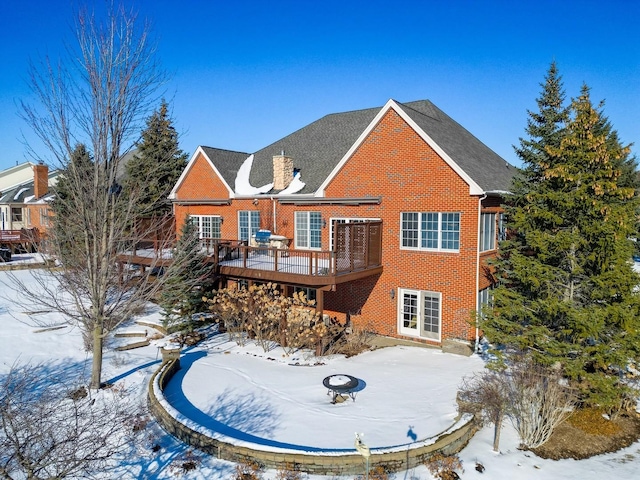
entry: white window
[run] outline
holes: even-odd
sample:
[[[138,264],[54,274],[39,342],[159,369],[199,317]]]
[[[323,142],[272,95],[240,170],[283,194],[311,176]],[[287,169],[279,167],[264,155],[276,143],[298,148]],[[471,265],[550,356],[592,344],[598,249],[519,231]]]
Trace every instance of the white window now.
[[[322,220],[320,212],[295,212],[295,248],[314,249],[321,249],[321,236]]]
[[[399,294],[398,313],[400,334],[431,339],[440,341],[441,337],[441,294],[437,292],[433,292],[414,290],[400,289]]]
[[[49,224],[48,210],[45,206],[45,208],[41,208],[39,209],[40,217],[40,225],[43,226],[48,226]]]
[[[498,241],[502,241],[506,240],[507,236],[506,222],[504,213],[500,213],[498,216]]]
[[[494,250],[496,247],[496,213],[481,213],[480,238],[480,251]]]
[[[188,218],[190,222],[197,227],[200,239],[221,239],[221,216],[193,215]]]
[[[493,299],[492,286],[487,288],[483,289],[478,292],[478,312],[481,316],[484,308],[488,306],[491,307],[493,303]]]
[[[11,207],[11,221],[14,222],[22,222],[23,220],[23,209],[19,207]]]
[[[254,234],[260,229],[260,211],[238,211],[238,239],[240,240],[249,241]]]
[[[458,251],[460,244],[460,213],[436,212],[403,212],[401,218],[401,248],[437,251]]]

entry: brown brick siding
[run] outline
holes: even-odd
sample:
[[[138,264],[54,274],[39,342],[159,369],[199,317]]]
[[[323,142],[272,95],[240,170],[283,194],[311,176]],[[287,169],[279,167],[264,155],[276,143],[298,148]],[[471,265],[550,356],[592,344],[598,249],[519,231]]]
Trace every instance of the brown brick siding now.
[[[369,294],[354,321],[364,325],[373,324],[379,332],[388,335],[397,335],[398,287],[438,292],[442,293],[442,338],[473,338],[474,332],[467,323],[476,305],[476,270],[478,210],[478,198],[469,195],[469,187],[425,141],[391,109],[331,182],[325,193],[327,197],[343,197],[382,196],[381,205],[365,207],[358,216],[380,217],[383,221],[383,256],[384,270],[373,289],[363,288],[357,284],[339,288],[355,289],[355,293]],[[409,211],[430,212],[459,212],[461,216],[460,253],[429,252],[400,249],[400,231],[401,213]],[[332,305],[330,293],[325,304]],[[392,300],[390,290],[395,292]]]
[[[205,157],[200,152],[197,158],[191,165],[188,175],[184,178],[176,193],[177,199],[213,199],[228,198],[229,193],[224,184],[216,174]]]
[[[291,238],[293,248],[295,211],[319,211],[328,225],[322,229],[322,249],[329,249],[329,219],[333,217],[356,217],[379,218],[383,220],[383,274],[337,286],[335,291],[325,292],[324,303],[325,312],[344,321],[349,314],[354,324],[371,328],[383,335],[398,336],[398,287],[442,293],[442,338],[474,339],[475,331],[470,322],[477,300],[478,196],[470,196],[468,184],[394,111],[390,109],[325,189],[325,197],[382,197],[381,204],[355,206],[339,205],[282,205],[276,199],[262,198],[256,203],[253,199],[232,200],[229,206],[175,205],[176,223],[179,231],[187,215],[223,215],[222,237],[232,239],[238,236],[237,214],[238,210],[257,210],[261,212],[262,227]],[[460,212],[460,249],[458,253],[405,250],[400,248],[401,213],[410,211],[425,212]],[[199,155],[177,193],[177,199],[207,199],[228,197],[228,192],[204,157]],[[483,201],[483,210],[499,210],[499,200],[489,197]],[[487,284],[480,268],[481,289]],[[275,229],[272,203],[276,202]]]

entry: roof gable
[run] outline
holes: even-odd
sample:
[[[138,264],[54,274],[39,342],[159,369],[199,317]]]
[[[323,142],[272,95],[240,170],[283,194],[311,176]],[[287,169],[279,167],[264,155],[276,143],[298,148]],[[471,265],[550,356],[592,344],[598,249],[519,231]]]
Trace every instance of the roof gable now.
[[[243,163],[250,154],[245,153],[213,148],[204,146],[199,146],[195,151],[169,195],[169,199],[175,199],[177,192],[183,184],[194,166],[200,155],[204,158],[212,170],[222,183],[227,190],[230,198],[234,198],[234,191],[231,185],[233,185],[238,171]]]
[[[413,121],[418,128],[423,132],[470,178],[485,192],[496,191],[507,191],[511,189],[511,183],[516,169],[467,130],[428,100],[397,104]]]
[[[406,122],[428,144],[435,150],[438,154],[452,169],[458,173],[469,186],[471,195],[478,195],[483,193],[481,188],[442,150],[436,142],[420,128],[406,112],[400,108],[398,104],[393,100],[389,100],[386,105],[382,108],[339,162],[322,184],[317,192],[318,196],[322,196],[326,187],[366,138],[378,124],[391,108]]]
[[[330,181],[389,110],[393,109],[469,186],[470,194],[479,195],[491,191],[510,190],[511,180],[517,170],[428,100],[405,103],[390,100],[382,107],[327,115],[287,136],[254,153],[253,164],[248,178],[251,185],[267,185],[273,182],[273,157],[283,153],[293,159],[293,167],[299,175],[298,179],[306,186],[296,193],[320,197],[324,195],[324,190]],[[249,155],[206,147],[199,147],[207,156],[212,166],[228,187],[232,198],[238,169]],[[279,191],[269,191],[270,195],[279,195]]]

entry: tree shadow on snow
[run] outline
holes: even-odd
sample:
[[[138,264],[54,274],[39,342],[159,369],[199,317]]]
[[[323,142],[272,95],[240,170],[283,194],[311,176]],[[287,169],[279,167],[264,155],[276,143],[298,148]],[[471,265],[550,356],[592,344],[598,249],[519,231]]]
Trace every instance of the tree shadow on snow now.
[[[90,360],[74,361],[67,359],[34,363],[27,361],[21,362],[19,357],[10,367],[11,372],[0,374],[0,385],[10,380],[11,375],[18,379],[28,376],[29,379],[37,379],[37,382],[30,383],[29,387],[33,389],[31,393],[35,394],[46,389],[50,392],[59,392],[63,393],[76,389],[81,386],[87,385],[91,371],[91,364]]]
[[[269,397],[250,394],[235,394],[233,390],[227,389],[211,401],[211,405],[204,411],[195,406],[186,396],[183,391],[183,382],[186,374],[193,363],[206,356],[206,352],[200,351],[184,355],[180,360],[181,368],[169,382],[164,391],[165,399],[177,410],[188,419],[207,429],[232,438],[265,446],[307,451],[351,451],[346,449],[327,449],[315,447],[298,445],[277,441],[264,436],[273,434],[278,425],[280,415],[270,402]],[[215,382],[215,378],[211,378],[211,382]]]

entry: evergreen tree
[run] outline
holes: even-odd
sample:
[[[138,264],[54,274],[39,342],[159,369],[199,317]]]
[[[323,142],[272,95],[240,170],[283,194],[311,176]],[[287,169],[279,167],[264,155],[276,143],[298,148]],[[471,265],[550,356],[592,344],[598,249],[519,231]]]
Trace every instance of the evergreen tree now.
[[[172,255],[173,261],[167,272],[168,277],[165,281],[159,302],[162,307],[165,327],[170,327],[185,322],[192,314],[205,311],[207,307],[203,297],[212,291],[214,278],[212,266],[206,262],[206,256],[200,246],[197,227],[189,222],[185,222],[175,248]]]
[[[167,197],[180,176],[186,165],[188,155],[179,149],[178,136],[168,112],[168,103],[163,100],[159,109],[148,118],[146,129],[142,132],[141,140],[136,146],[138,151],[134,158],[126,165],[127,177],[125,184],[125,191],[135,191],[140,199],[137,206],[139,216],[158,216],[171,213],[171,204]]]
[[[629,391],[620,381],[620,375],[630,362],[640,359],[640,299],[635,290],[639,280],[630,263],[633,247],[629,238],[635,234],[638,197],[628,174],[629,148],[620,144],[616,133],[600,110],[593,106],[586,85],[570,107],[570,118],[561,106],[559,84],[548,80],[558,76],[552,64],[540,101],[541,114],[532,114],[527,130],[532,139],[521,141],[521,147],[516,150],[526,167],[506,207],[507,228],[513,235],[501,245],[501,252],[496,264],[496,273],[499,283],[494,292],[494,306],[482,322],[482,327],[492,342],[507,346],[507,351],[527,351],[537,362],[557,367],[579,387],[584,401],[617,410]],[[553,107],[547,108],[549,98],[554,100]]]
[[[82,232],[84,227],[71,219],[70,211],[87,200],[92,183],[93,169],[93,161],[85,145],[79,143],[72,152],[71,157],[64,166],[55,187],[55,193],[51,205],[54,216],[51,234],[55,243],[59,245],[58,258],[65,265],[70,266],[79,261],[83,261],[84,257],[78,251],[77,239],[82,238]]]
[[[526,132],[529,136],[528,140],[520,137],[520,146],[514,149],[524,165],[524,169],[520,171],[523,181],[518,184],[523,187],[528,187],[534,185],[542,179],[544,169],[550,164],[551,159],[545,148],[549,146],[559,146],[565,125],[569,118],[569,109],[564,106],[565,96],[561,77],[558,71],[557,66],[554,61],[550,66],[542,86],[543,90],[540,96],[536,101],[539,111],[537,112],[528,111]]]

